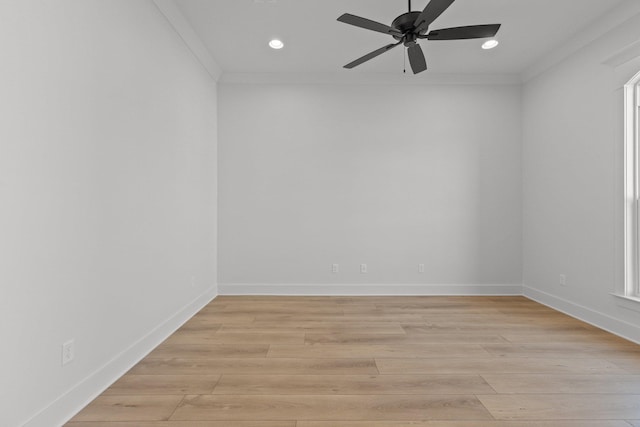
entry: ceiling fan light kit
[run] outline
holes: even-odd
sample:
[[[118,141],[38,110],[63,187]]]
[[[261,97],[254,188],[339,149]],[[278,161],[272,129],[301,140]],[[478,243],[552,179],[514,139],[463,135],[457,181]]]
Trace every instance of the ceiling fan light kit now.
[[[486,50],[492,49],[498,46],[499,45],[499,41],[494,39],[492,39],[483,43],[482,48]]]
[[[284,43],[281,40],[277,39],[273,39],[269,42],[269,46],[273,49],[278,50],[283,48],[284,47]]]
[[[455,0],[431,0],[422,12],[411,11],[411,0],[408,0],[409,12],[398,16],[390,26],[357,16],[346,13],[339,17],[338,21],[366,29],[390,35],[397,41],[374,51],[344,66],[344,68],[351,69],[380,55],[401,44],[407,48],[410,65],[414,74],[421,73],[427,69],[426,59],[418,41],[422,39],[433,40],[457,40],[487,38],[494,37],[500,28],[500,24],[478,25],[448,28],[429,31],[429,26],[447,9],[452,5]]]

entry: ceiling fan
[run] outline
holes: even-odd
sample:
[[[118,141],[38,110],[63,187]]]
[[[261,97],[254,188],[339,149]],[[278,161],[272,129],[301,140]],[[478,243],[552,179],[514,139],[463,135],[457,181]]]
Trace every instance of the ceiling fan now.
[[[401,44],[407,47],[409,60],[413,73],[417,74],[427,69],[426,59],[418,42],[419,39],[436,40],[455,40],[494,37],[502,24],[480,25],[457,27],[428,31],[430,25],[456,0],[431,0],[422,12],[411,11],[411,0],[408,0],[409,12],[396,17],[390,26],[357,16],[346,13],[339,17],[338,21],[366,29],[390,35],[399,42],[382,47],[344,66],[344,68],[351,69],[380,55]]]

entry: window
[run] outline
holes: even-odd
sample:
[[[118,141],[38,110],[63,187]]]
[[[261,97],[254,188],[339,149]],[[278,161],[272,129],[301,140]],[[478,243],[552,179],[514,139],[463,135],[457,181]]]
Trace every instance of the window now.
[[[639,133],[640,125],[640,72],[625,86],[625,157],[624,161],[625,175],[625,184],[624,188],[625,202],[625,296],[640,298],[640,205],[639,201],[640,191],[640,158],[639,154],[640,148]]]

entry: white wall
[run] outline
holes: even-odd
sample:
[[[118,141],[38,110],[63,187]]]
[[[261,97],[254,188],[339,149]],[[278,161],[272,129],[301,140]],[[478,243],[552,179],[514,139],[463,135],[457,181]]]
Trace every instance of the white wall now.
[[[216,85],[153,3],[147,0],[7,0],[0,2],[0,122],[0,355],[0,426],[20,426],[35,415],[29,425],[56,426],[119,375],[203,303],[215,296],[216,150]],[[61,364],[61,343],[75,338],[76,360],[63,368]]]
[[[526,295],[633,339],[640,340],[639,303],[627,303],[609,294],[622,286],[623,162],[623,98],[622,85],[640,70],[640,61],[632,61],[634,46],[640,39],[640,15],[635,15],[624,23],[525,84],[523,89],[524,249],[524,282]],[[567,275],[567,287],[559,286],[559,274]],[[612,55],[624,58],[623,63],[611,63]]]
[[[375,287],[376,293],[419,292],[467,293],[482,292],[479,287],[457,288],[453,285],[521,285],[521,164],[520,87],[507,85],[343,85],[221,84],[219,88],[219,272],[220,292],[357,293],[359,288],[346,285],[380,284],[447,285],[442,287]],[[359,274],[360,263],[368,263],[369,274]],[[331,264],[340,264],[340,274],[331,274]],[[493,287],[490,293],[521,289]],[[425,263],[425,274],[418,274],[419,263]]]

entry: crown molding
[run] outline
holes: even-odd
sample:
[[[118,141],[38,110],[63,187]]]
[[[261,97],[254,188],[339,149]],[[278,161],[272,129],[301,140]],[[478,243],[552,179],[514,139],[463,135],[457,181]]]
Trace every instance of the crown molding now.
[[[534,65],[525,70],[522,74],[522,81],[525,83],[533,79],[559,63],[571,55],[600,38],[625,22],[633,18],[640,13],[640,2],[636,0],[627,0],[590,24],[565,43],[536,61]]]
[[[343,71],[332,73],[223,73],[220,80],[221,84],[333,84],[356,85],[486,85],[521,85],[520,75],[515,74],[443,74],[426,72],[419,75],[394,73],[371,73]]]
[[[602,62],[605,64],[615,68],[620,66],[639,57],[640,57],[640,40],[635,42],[628,45],[627,46],[611,55]]]
[[[193,54],[215,81],[230,84],[330,84],[367,85],[376,84],[399,85],[520,85],[529,81],[551,68],[579,50],[593,42],[626,21],[640,14],[640,3],[636,0],[627,0],[585,28],[558,48],[540,58],[530,67],[519,74],[504,73],[500,74],[472,74],[424,73],[418,76],[410,74],[388,73],[354,73],[353,71],[329,73],[244,73],[224,72],[213,56],[176,5],[173,0],[151,0],[165,17]],[[626,59],[621,56],[608,59],[614,62]]]
[[[196,58],[202,65],[215,81],[219,80],[222,74],[222,70],[199,36],[195,32],[190,24],[175,4],[173,0],[153,0],[154,4],[164,16]]]

